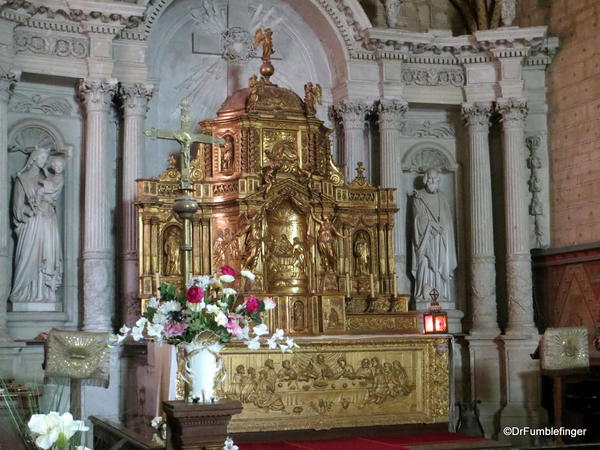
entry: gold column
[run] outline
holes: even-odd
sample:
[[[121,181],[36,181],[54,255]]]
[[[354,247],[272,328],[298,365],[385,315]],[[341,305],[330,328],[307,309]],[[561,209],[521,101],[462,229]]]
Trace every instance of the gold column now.
[[[142,249],[142,253],[140,256],[143,262],[142,270],[144,275],[151,274],[151,257],[150,259],[151,251],[151,227],[150,218],[146,217],[142,217],[143,230],[142,239],[138,248]]]
[[[193,264],[191,270],[193,274],[199,274],[203,273],[201,266],[201,249],[200,245],[201,241],[201,222],[199,218],[195,217],[192,221],[192,240],[193,244],[192,253]]]
[[[160,267],[159,256],[161,252],[159,248],[159,239],[158,235],[159,229],[160,224],[158,218],[152,217],[150,220],[150,254],[151,264],[150,273],[160,273]]]

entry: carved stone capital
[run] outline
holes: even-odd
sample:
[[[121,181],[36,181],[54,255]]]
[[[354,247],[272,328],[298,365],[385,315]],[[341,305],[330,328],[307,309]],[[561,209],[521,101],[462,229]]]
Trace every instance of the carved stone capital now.
[[[8,102],[12,93],[12,90],[19,79],[20,73],[9,70],[4,70],[0,68],[0,101]]]
[[[378,122],[381,129],[385,129],[390,128],[399,129],[403,118],[408,109],[408,103],[400,100],[392,100],[390,101],[382,101],[378,103],[377,108],[378,114],[379,112]]]
[[[463,103],[462,108],[462,114],[463,118],[472,131],[487,132],[490,125],[490,117],[493,109],[491,103]]]
[[[117,90],[117,81],[114,79],[104,79],[100,80],[88,79],[81,79],[78,85],[77,89],[79,97],[88,112],[96,111],[99,112],[107,112],[114,96]]]
[[[366,103],[355,101],[342,101],[335,106],[334,108],[336,115],[340,117],[343,125],[345,129],[363,129],[366,114],[371,111],[372,107]]]
[[[496,111],[502,115],[502,122],[504,127],[523,127],[526,116],[527,118],[528,108],[526,100],[517,98],[509,98],[505,100],[499,100],[496,105]]]
[[[153,86],[149,84],[136,83],[131,85],[121,85],[118,92],[121,100],[121,106],[125,115],[125,116],[132,115],[145,116],[148,109],[148,103],[153,94]]]

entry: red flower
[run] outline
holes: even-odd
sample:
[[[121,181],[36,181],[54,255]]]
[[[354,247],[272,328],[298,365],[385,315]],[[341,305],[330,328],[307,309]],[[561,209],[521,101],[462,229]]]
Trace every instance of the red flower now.
[[[223,275],[227,275],[234,276],[234,278],[237,274],[235,270],[231,267],[227,265],[223,265],[220,270]]]
[[[245,303],[246,311],[250,313],[257,311],[260,305],[259,300],[254,296],[252,296],[247,299]]]
[[[204,292],[202,288],[202,287],[197,286],[193,286],[188,289],[186,297],[187,297],[187,301],[191,303],[198,303],[202,301],[204,296]]]

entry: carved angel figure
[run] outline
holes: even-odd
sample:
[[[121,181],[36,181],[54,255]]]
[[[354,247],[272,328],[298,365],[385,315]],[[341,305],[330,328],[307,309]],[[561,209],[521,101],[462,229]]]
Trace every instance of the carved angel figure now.
[[[272,45],[272,31],[269,27],[264,29],[258,29],[255,33],[253,40],[253,48],[256,49],[262,42],[263,50],[261,59],[265,63],[270,62],[271,56],[275,52]]]
[[[305,111],[308,116],[312,116],[316,115],[316,111],[315,104],[322,105],[322,90],[321,86],[317,83],[314,87],[311,81],[304,85],[305,97],[304,101],[305,105]]]
[[[335,236],[345,239],[346,237],[337,230],[333,224],[334,220],[329,215],[325,215],[322,220],[318,219],[315,215],[311,213],[313,219],[321,225],[317,238],[318,247],[322,260],[323,268],[325,272],[331,272],[335,270],[335,264],[337,260],[337,249]]]

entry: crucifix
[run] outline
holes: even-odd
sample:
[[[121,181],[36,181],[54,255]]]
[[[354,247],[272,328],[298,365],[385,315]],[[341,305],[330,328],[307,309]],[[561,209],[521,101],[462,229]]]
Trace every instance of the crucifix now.
[[[189,110],[189,103],[187,99],[183,99],[180,103],[180,130],[163,130],[152,128],[145,131],[145,135],[150,137],[167,140],[177,141],[181,147],[180,156],[180,191],[181,195],[177,198],[173,206],[173,211],[181,217],[183,221],[184,233],[184,238],[181,248],[183,259],[182,269],[184,280],[184,285],[190,276],[190,272],[192,267],[191,260],[192,241],[190,220],[198,209],[198,204],[192,193],[192,189],[190,177],[190,155],[191,145],[196,142],[217,144],[221,145],[225,143],[223,139],[214,137],[210,135],[196,134],[192,132],[191,121]]]

